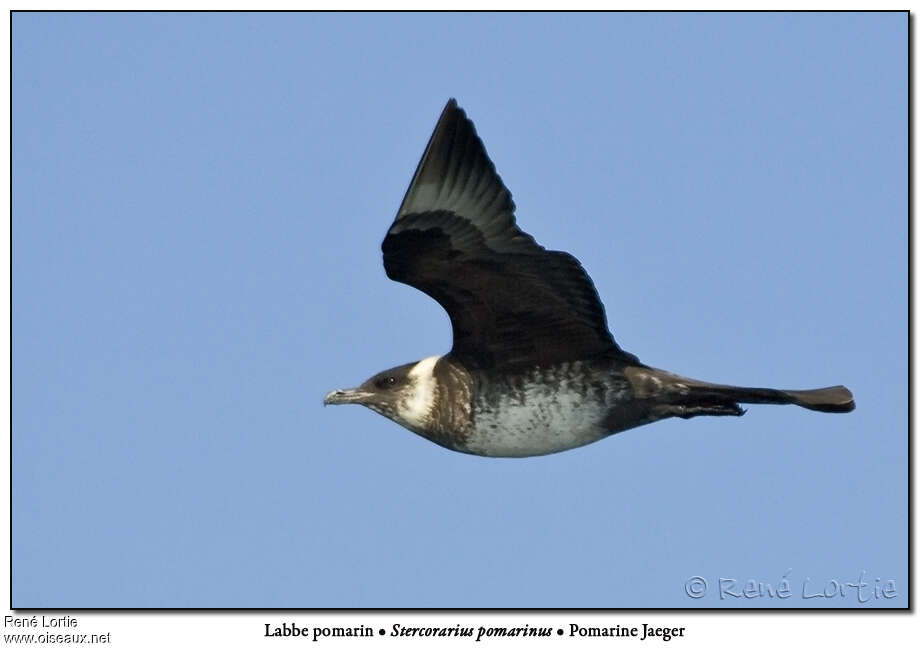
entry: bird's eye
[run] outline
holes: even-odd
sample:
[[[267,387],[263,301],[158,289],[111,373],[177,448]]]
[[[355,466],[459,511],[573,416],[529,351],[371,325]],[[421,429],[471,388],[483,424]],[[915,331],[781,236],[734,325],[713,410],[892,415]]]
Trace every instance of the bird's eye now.
[[[377,386],[380,388],[388,388],[393,387],[396,383],[396,378],[392,376],[387,376],[382,378],[377,381]]]

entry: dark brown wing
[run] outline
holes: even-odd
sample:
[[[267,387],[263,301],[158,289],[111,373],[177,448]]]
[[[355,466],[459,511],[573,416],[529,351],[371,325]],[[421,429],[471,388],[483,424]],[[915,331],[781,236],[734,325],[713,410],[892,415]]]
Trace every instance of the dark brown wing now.
[[[577,260],[565,252],[547,251],[516,226],[511,195],[498,176],[470,120],[451,98],[440,117],[396,217],[383,242],[384,264],[388,277],[421,290],[439,302],[449,314],[455,335],[451,354],[474,369],[552,363],[609,352],[621,353],[607,330],[604,310],[592,283]]]

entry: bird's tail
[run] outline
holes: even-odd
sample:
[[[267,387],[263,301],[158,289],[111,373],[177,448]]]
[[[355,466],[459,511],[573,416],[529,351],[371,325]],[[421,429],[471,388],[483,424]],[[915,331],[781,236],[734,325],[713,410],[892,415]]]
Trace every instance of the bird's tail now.
[[[627,374],[638,397],[650,398],[672,416],[689,417],[703,414],[720,415],[740,415],[745,413],[738,403],[761,404],[792,404],[816,411],[834,413],[844,413],[852,411],[856,406],[851,391],[842,385],[806,390],[789,390],[743,387],[711,383],[690,379],[652,368],[630,368]]]
[[[752,388],[713,384],[690,386],[689,395],[692,400],[727,400],[732,402],[756,404],[792,404],[820,412],[841,413],[853,411],[855,404],[851,392],[842,385],[806,390],[786,390],[763,388]]]

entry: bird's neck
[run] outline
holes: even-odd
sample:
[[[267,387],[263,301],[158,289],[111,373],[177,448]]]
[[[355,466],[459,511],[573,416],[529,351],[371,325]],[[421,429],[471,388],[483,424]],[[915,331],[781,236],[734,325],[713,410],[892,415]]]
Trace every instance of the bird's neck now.
[[[473,379],[463,366],[446,357],[434,356],[419,361],[409,372],[414,388],[401,403],[399,423],[430,440],[454,449],[468,435],[471,424],[471,407],[473,387]]]

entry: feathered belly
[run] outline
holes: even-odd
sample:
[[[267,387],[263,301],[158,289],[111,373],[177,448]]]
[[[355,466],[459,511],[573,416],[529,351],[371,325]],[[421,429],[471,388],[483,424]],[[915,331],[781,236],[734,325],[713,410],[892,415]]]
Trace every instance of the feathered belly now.
[[[520,457],[549,454],[584,445],[598,440],[609,434],[603,422],[619,391],[608,385],[594,385],[567,380],[557,381],[526,382],[511,390],[495,391],[474,398],[472,430],[466,440],[466,451],[474,454],[503,457]]]

